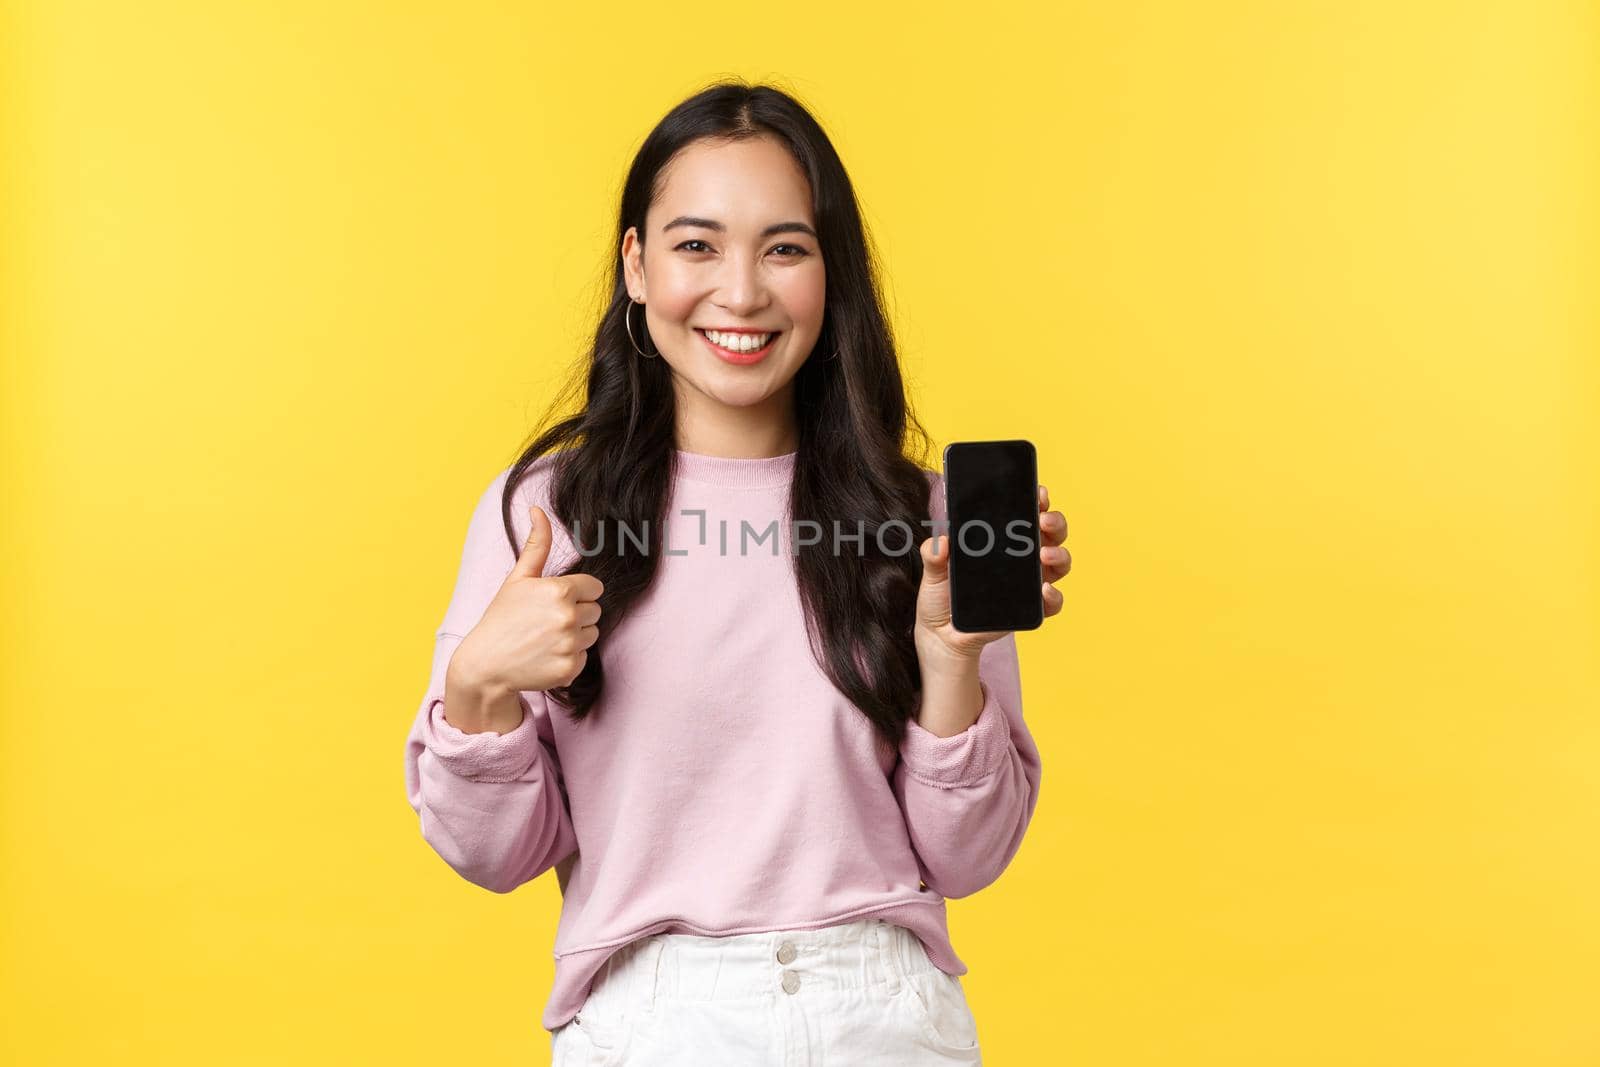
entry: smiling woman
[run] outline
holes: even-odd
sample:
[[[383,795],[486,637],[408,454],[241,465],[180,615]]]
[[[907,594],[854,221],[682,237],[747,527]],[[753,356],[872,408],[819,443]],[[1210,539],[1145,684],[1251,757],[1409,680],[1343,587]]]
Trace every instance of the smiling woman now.
[[[555,868],[563,893],[554,985],[543,1016],[559,1064],[777,1063],[896,1064],[979,1063],[976,1022],[968,1010],[943,903],[990,885],[1016,855],[1037,803],[1042,764],[1024,718],[1014,633],[956,634],[950,624],[947,550],[928,537],[918,554],[886,547],[881,532],[897,523],[923,530],[943,516],[942,478],[926,466],[929,441],[911,412],[851,182],[821,127],[797,101],[773,87],[721,83],[677,105],[646,138],[628,173],[618,218],[611,300],[595,331],[581,412],[544,430],[485,490],[469,525],[457,585],[438,633],[431,680],[407,741],[407,789],[427,841],[466,879],[505,893]],[[708,526],[787,519],[835,532],[834,540],[779,536],[768,555],[707,552]],[[648,533],[603,552],[576,551],[611,524]]]
[[[795,373],[811,354],[823,327],[828,271],[814,222],[810,181],[792,154],[776,136],[758,134],[738,139],[703,139],[686,146],[663,171],[660,194],[647,210],[643,226],[629,226],[623,234],[621,251],[629,297],[645,308],[646,331],[672,369],[681,448],[720,455],[734,434],[744,447],[766,435],[765,450],[781,452],[796,448],[793,402]]]

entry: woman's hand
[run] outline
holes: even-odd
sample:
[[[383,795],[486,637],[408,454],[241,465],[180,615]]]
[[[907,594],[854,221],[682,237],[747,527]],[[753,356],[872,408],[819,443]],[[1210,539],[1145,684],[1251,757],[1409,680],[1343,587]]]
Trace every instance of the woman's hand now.
[[[920,544],[924,570],[918,596],[915,635],[920,662],[925,664],[976,659],[984,646],[1012,631],[966,633],[955,630],[952,626],[949,587],[950,534],[927,538]],[[1049,618],[1059,613],[1063,605],[1063,594],[1053,585],[1071,570],[1071,556],[1064,544],[1068,526],[1061,512],[1049,510],[1048,490],[1041,484],[1038,488],[1039,523],[1041,544],[1040,557],[1044,580],[1041,590],[1044,617]]]
[[[497,694],[545,690],[570,684],[585,667],[588,649],[597,641],[603,583],[595,576],[579,573],[542,577],[552,541],[550,521],[536,504],[529,508],[531,527],[526,546],[476,626],[465,636],[448,669],[463,690]]]

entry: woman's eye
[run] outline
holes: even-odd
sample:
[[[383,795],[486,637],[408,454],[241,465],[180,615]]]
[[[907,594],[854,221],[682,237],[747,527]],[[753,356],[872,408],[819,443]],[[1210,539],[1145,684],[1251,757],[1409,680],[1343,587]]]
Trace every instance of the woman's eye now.
[[[684,250],[692,252],[708,251],[711,247],[699,239],[690,239],[675,246],[675,250]],[[774,252],[784,249],[790,250],[783,258],[800,258],[810,254],[805,248],[789,244],[782,244],[773,248]],[[697,245],[701,248],[690,248]]]

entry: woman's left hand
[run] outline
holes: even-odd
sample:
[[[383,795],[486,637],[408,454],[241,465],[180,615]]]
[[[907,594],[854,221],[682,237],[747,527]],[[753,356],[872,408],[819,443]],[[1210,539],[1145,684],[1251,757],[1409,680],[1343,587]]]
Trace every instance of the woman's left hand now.
[[[950,534],[943,534],[925,539],[921,545],[923,576],[918,595],[915,634],[919,656],[926,663],[933,657],[975,660],[984,646],[1013,631],[1000,631],[968,633],[955,630],[952,624],[949,587]],[[1040,558],[1044,581],[1041,590],[1044,617],[1049,618],[1059,613],[1063,605],[1063,594],[1053,585],[1071,571],[1071,554],[1065,546],[1067,524],[1062,512],[1050,510],[1047,488],[1041,484],[1038,488],[1039,523],[1041,544]]]

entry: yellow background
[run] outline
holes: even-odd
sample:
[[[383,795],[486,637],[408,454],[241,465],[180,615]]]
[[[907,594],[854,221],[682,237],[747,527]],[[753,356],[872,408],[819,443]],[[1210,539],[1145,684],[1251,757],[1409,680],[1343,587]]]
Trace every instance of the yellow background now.
[[[678,5],[9,2],[0,16],[4,526],[2,1057],[13,1063],[542,1063],[558,891],[550,876],[503,898],[468,885],[427,848],[404,798],[401,757],[474,499],[520,444],[590,330],[623,171],[646,130],[672,105],[722,73],[776,79],[816,109],[851,171],[887,267],[893,313],[921,413],[939,440],[1031,437],[1075,557],[1063,615],[1021,638],[1027,715],[1044,755],[1041,803],[1022,851],[998,884],[949,908],[987,1058],[993,1065],[1575,1065],[1600,1061],[1600,709],[1596,460],[1600,15],[1591,3],[1321,3]]]

